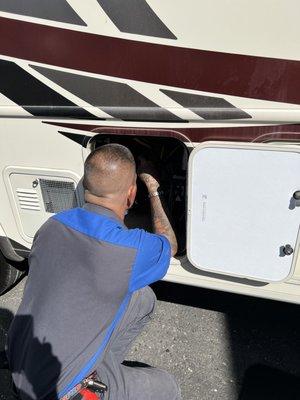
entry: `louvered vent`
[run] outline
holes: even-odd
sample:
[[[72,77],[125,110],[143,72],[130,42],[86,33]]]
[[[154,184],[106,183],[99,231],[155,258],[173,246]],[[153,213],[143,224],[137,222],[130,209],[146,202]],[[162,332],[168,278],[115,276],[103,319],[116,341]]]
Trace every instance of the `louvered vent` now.
[[[20,209],[25,210],[40,211],[40,204],[38,196],[37,191],[33,189],[26,189],[18,188],[16,189],[18,201],[19,203]]]
[[[75,191],[75,186],[74,182],[42,179],[39,179],[41,189],[46,212],[52,213],[56,213],[68,209],[73,208],[77,206],[77,201]]]

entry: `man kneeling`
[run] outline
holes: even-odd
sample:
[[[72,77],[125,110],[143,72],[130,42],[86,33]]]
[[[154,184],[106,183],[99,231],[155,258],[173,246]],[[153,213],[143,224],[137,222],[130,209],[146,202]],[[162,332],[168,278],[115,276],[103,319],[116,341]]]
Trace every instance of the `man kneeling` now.
[[[55,214],[40,228],[35,237],[29,259],[29,273],[22,302],[9,331],[7,352],[15,386],[22,399],[56,399],[85,398],[90,400],[97,397],[112,400],[180,400],[179,389],[173,377],[166,372],[155,368],[132,367],[121,364],[132,342],[149,319],[155,305],[155,295],[147,285],[161,279],[166,274],[171,256],[177,252],[176,238],[161,203],[158,180],[152,173],[151,166],[145,160],[141,161],[139,176],[148,189],[155,235],[140,229],[127,229],[123,223],[126,212],[133,205],[137,190],[136,181],[137,177],[135,162],[131,152],[124,146],[113,144],[100,147],[89,155],[84,166],[85,206]]]

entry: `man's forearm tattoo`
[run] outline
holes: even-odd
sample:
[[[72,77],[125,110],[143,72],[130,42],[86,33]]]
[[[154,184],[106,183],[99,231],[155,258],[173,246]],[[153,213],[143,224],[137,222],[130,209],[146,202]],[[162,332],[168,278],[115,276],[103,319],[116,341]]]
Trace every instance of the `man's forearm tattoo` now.
[[[161,234],[167,237],[171,245],[172,255],[176,254],[177,250],[177,240],[175,234],[168,217],[164,209],[163,205],[159,196],[150,198],[151,206],[152,219],[154,231],[156,233]]]

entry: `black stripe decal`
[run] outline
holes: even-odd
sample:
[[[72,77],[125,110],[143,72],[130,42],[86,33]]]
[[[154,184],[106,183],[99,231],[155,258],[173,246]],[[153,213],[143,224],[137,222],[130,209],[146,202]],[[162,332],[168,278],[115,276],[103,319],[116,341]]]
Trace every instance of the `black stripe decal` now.
[[[100,5],[108,16],[121,32],[131,33],[149,36],[172,39],[177,39],[175,35],[169,30],[155,13],[145,0],[97,0]]]
[[[4,60],[0,60],[0,92],[30,113],[35,116],[48,117],[62,117],[100,119],[85,110],[70,101],[34,77],[15,63]]]
[[[0,11],[44,19],[67,23],[79,25],[83,26],[87,26],[86,24],[78,15],[69,4],[67,1],[63,0],[0,0]]]
[[[38,66],[31,65],[31,67],[65,89],[82,99],[118,119],[134,121],[164,121],[162,122],[173,121],[182,122],[184,121],[167,110],[160,107],[138,92],[125,83],[111,81],[74,74]]]
[[[203,118],[207,120],[220,120],[237,119],[252,118],[251,116],[242,110],[234,106],[223,98],[208,96],[186,93],[176,91],[161,89],[159,90],[178,103],[184,107],[189,109],[196,114]]]
[[[67,138],[81,145],[81,146],[86,148],[87,146],[88,139],[91,139],[85,135],[72,133],[69,132],[57,131],[61,134]],[[87,138],[87,140],[85,139]]]

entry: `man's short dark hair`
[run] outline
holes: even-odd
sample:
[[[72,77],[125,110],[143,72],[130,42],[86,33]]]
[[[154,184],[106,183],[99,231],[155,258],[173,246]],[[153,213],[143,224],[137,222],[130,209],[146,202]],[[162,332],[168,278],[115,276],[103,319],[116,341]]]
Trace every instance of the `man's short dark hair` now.
[[[83,185],[85,189],[96,195],[100,195],[97,189],[99,182],[105,178],[109,178],[110,171],[112,165],[118,165],[120,169],[135,168],[135,161],[133,156],[130,150],[126,147],[122,145],[118,144],[108,144],[100,147],[91,152],[85,161],[84,166],[84,172]]]

